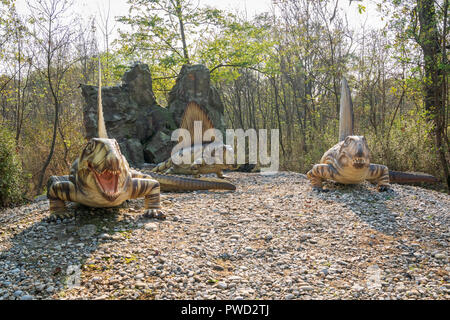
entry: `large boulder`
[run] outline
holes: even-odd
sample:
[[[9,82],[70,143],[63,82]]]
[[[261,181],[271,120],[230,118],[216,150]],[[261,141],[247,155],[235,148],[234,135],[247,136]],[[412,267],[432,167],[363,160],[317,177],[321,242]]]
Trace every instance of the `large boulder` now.
[[[102,101],[106,128],[109,137],[117,140],[123,153],[131,165],[140,166],[146,163],[158,163],[170,157],[171,151],[176,142],[171,141],[172,132],[179,127],[184,110],[189,102],[193,101],[198,103],[208,114],[217,129],[224,131],[225,126],[223,116],[224,108],[216,89],[211,86],[209,70],[204,65],[187,65],[183,66],[174,87],[169,94],[168,108],[163,108],[157,104],[152,88],[152,79],[150,71],[147,65],[137,63],[124,73],[121,85],[102,88]],[[97,136],[98,86],[81,85],[82,94],[85,100],[84,111],[84,121],[87,139]]]
[[[154,163],[156,164],[166,160],[171,156],[171,151],[177,142],[171,141],[171,134],[164,133],[163,131],[158,131],[145,146],[144,153],[145,160],[149,163]]]
[[[155,133],[150,115],[153,110],[161,107],[157,105],[152,88],[152,81],[150,72],[147,65],[137,64],[124,74],[121,86],[102,87],[102,98],[104,115],[106,128],[109,136],[119,141],[132,138],[143,140]],[[98,104],[97,100],[98,90],[98,86],[85,85],[81,85],[82,93],[86,103],[84,107],[84,121],[86,132],[86,138],[90,139],[97,136],[97,112]]]
[[[143,146],[140,140],[135,138],[131,138],[133,139],[125,139],[119,142],[119,144],[121,152],[129,162],[131,164],[136,166],[140,166],[144,164],[144,159]]]
[[[224,113],[224,107],[217,90],[210,82],[210,73],[206,66],[200,64],[198,65],[184,65],[181,70],[176,80],[176,84],[169,93],[168,108],[174,115],[174,119],[178,127],[181,123],[183,114],[186,107],[189,102],[195,102],[201,106],[206,112],[213,123],[215,128],[223,132],[225,130]]]

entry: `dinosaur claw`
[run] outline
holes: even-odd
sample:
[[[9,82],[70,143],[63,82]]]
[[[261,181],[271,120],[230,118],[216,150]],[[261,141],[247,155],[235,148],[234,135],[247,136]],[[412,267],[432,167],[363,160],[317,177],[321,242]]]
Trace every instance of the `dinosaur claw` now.
[[[147,209],[144,214],[144,217],[149,218],[153,218],[161,220],[165,220],[166,218],[166,216],[163,211],[162,211],[158,209]]]
[[[311,188],[314,189],[312,190],[320,193],[321,192],[325,193],[331,191],[327,189],[323,189],[322,187],[315,187]]]
[[[51,222],[55,222],[59,219],[60,220],[62,220],[66,218],[71,218],[72,216],[73,215],[69,212],[63,211],[54,211],[56,212],[51,212],[50,216],[46,219],[46,221]]]
[[[389,186],[383,185],[381,186],[379,186],[378,189],[379,192],[385,192],[390,191],[390,190]]]

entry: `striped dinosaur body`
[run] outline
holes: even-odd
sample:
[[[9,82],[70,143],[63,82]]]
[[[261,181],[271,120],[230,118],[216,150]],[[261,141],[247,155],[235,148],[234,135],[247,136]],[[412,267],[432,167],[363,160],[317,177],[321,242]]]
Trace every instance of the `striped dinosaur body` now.
[[[344,184],[356,184],[364,182],[366,180],[377,185],[378,191],[385,191],[389,189],[389,182],[405,183],[428,182],[436,182],[439,180],[429,174],[415,173],[407,173],[395,171],[389,171],[386,165],[374,164],[370,164],[370,150],[364,136],[359,136],[353,135],[353,110],[350,92],[347,81],[343,78],[341,92],[340,111],[339,142],[327,151],[322,157],[319,164],[314,165],[313,168],[306,174],[313,188],[318,191],[323,191],[322,184],[324,180],[332,180]]]
[[[52,213],[65,216],[65,201],[77,202],[90,207],[112,207],[120,205],[126,200],[145,197],[145,209],[153,210],[160,209],[160,183],[154,179],[146,179],[141,177],[138,172],[131,170],[125,157],[121,154],[116,139],[94,138],[88,142],[80,156],[72,165],[69,176],[50,176],[47,187],[47,195],[50,201],[50,209]]]
[[[69,176],[50,176],[47,185],[47,194],[50,204],[51,219],[68,217],[70,215],[66,210],[65,201],[75,202],[92,207],[115,207],[130,199],[144,198],[144,205],[147,215],[154,217],[165,217],[161,211],[160,190],[175,191],[186,191],[216,189],[235,190],[235,186],[225,181],[194,179],[154,173],[146,174],[130,168],[126,159],[122,154],[116,140],[108,138],[104,121],[101,100],[101,77],[99,64],[98,123],[98,138],[91,139],[84,148],[79,158],[75,160],[71,167]]]
[[[370,163],[370,152],[365,137],[361,136],[347,136],[344,141],[340,142],[328,150],[323,156],[319,164],[314,165],[312,169],[307,173],[307,177],[310,179],[312,187],[317,190],[322,190],[322,182],[325,180],[332,180],[344,184],[357,184],[367,180],[371,182],[376,183],[379,191],[384,191],[388,189],[389,185],[389,171],[387,167],[383,165],[373,164]]]
[[[193,176],[198,177],[202,174],[206,174],[215,173],[218,178],[223,178],[223,170],[230,170],[235,168],[235,164],[227,164],[227,162],[234,162],[234,154],[232,146],[217,142],[211,142],[198,146],[193,146],[180,149],[177,153],[167,160],[159,164],[154,169],[153,167],[152,172],[160,172],[168,174],[195,175]],[[183,155],[187,154],[187,163],[183,163]]]

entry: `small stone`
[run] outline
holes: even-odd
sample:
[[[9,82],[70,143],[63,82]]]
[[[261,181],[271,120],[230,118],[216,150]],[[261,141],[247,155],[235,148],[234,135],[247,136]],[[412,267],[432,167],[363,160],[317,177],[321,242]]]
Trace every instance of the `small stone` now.
[[[158,228],[157,224],[153,223],[146,223],[144,228],[146,229],[144,230],[151,231],[156,231]]]
[[[96,283],[102,281],[102,278],[100,277],[93,277],[91,280],[91,282]]]
[[[269,241],[273,239],[273,234],[271,233],[267,233],[264,238],[266,241]]]
[[[217,285],[218,288],[223,289],[221,290],[227,289],[228,286],[226,282],[221,281],[221,283],[220,281]]]
[[[231,259],[231,255],[227,253],[222,253],[224,254],[221,254],[218,256],[220,259],[227,260]]]
[[[21,298],[21,300],[33,300],[34,299],[33,296],[29,295],[23,295]]]
[[[16,297],[19,297],[23,295],[23,291],[22,290],[19,290],[15,291],[13,295]]]
[[[110,235],[106,233],[102,233],[99,237],[101,239],[108,240],[112,238],[111,235]]]
[[[300,286],[299,289],[303,291],[312,291],[315,289],[311,286],[307,285],[302,285],[304,286]]]
[[[97,227],[94,225],[92,224],[88,224],[83,226],[77,231],[78,235],[82,238],[89,238],[93,236],[96,232],[97,231]]]
[[[395,289],[397,292],[405,292],[407,290],[403,283],[401,283],[397,285]]]
[[[290,300],[294,299],[295,295],[294,297],[294,294],[289,294],[288,295],[287,294],[285,298],[286,300]]]
[[[365,288],[360,285],[356,283],[356,284],[353,285],[351,289],[357,292],[360,292],[364,290],[364,289]]]
[[[419,292],[417,290],[413,289],[406,292],[407,297],[408,296],[415,296],[419,295]]]
[[[445,259],[446,257],[446,255],[442,253],[437,253],[433,256],[437,259]]]
[[[144,278],[145,274],[144,276],[144,273],[141,273],[135,276],[136,281],[137,280],[141,280],[140,279]]]
[[[214,270],[219,271],[223,271],[224,269],[222,266],[218,265],[214,265],[213,268]]]

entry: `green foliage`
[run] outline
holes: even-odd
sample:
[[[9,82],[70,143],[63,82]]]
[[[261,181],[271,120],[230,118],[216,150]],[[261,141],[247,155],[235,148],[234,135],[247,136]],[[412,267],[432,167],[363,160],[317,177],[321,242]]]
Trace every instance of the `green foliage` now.
[[[16,146],[15,141],[11,133],[5,127],[0,127],[0,207],[2,207],[18,203],[23,199],[23,194],[24,180],[21,165],[16,152]]]
[[[232,81],[236,79],[241,75],[238,69],[248,68],[257,70],[263,73],[270,73],[270,57],[275,54],[274,49],[276,41],[272,40],[270,34],[271,30],[270,25],[264,22],[264,16],[257,18],[257,23],[243,20],[231,14],[223,16],[221,22],[219,31],[213,32],[207,37],[203,37],[199,51],[199,60],[204,63],[213,71],[211,75],[214,81]]]

